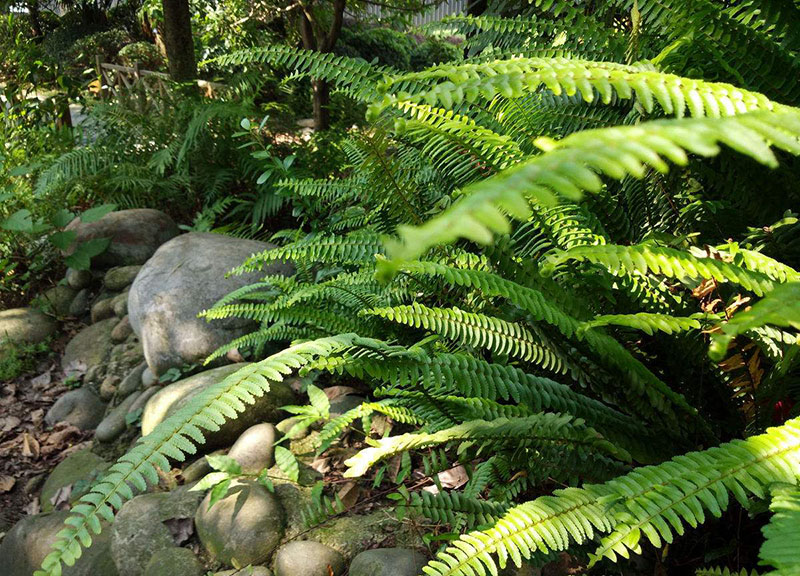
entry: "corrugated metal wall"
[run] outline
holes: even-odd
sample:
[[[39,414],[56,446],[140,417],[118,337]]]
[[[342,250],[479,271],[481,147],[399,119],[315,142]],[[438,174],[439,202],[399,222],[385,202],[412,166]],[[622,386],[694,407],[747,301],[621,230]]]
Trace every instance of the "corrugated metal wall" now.
[[[427,10],[425,13],[415,15],[412,20],[414,26],[421,26],[428,23],[438,21],[447,16],[465,13],[468,4],[468,0],[446,0],[440,4]],[[375,5],[369,5],[366,11],[368,15],[375,17],[381,17],[386,9]]]

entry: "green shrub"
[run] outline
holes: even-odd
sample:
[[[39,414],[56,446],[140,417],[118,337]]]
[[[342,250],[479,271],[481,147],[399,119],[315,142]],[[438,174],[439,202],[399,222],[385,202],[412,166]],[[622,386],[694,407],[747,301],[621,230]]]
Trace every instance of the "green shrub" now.
[[[165,65],[164,59],[157,47],[153,44],[148,42],[136,42],[125,46],[119,51],[118,58],[120,63],[126,66],[133,66],[138,62],[141,69],[157,71],[163,69]]]
[[[437,64],[448,62],[460,59],[463,54],[462,48],[455,43],[447,39],[433,38],[427,38],[412,49],[410,57],[410,67],[414,70],[422,70]]]
[[[359,57],[371,62],[376,59],[379,64],[391,66],[401,70],[409,70],[411,66],[411,55],[415,45],[414,39],[401,32],[387,28],[362,28],[353,30],[345,28],[342,33],[336,49],[337,53],[352,57]]]
[[[0,382],[5,382],[11,380],[35,369],[37,358],[42,354],[48,351],[49,347],[48,342],[43,342],[36,344],[19,343],[5,340],[0,340]]]

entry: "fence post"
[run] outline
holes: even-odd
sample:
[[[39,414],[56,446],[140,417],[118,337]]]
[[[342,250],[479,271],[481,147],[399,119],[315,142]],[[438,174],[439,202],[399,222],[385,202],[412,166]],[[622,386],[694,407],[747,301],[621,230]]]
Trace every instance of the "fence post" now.
[[[102,59],[100,55],[96,53],[95,60],[95,66],[98,79],[99,83],[98,95],[100,99],[106,99],[107,93],[105,86],[105,80],[102,67]]]

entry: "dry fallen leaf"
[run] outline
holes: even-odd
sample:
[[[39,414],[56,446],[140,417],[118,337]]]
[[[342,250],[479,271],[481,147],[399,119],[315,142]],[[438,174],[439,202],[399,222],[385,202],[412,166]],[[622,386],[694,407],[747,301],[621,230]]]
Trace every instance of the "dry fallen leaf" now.
[[[29,515],[36,515],[41,512],[41,508],[37,497],[29,502],[29,504],[24,507],[24,511]]]
[[[22,455],[27,458],[38,458],[40,454],[40,447],[39,443],[36,438],[32,435],[25,432],[23,434],[23,438]]]
[[[11,476],[3,474],[0,474],[0,493],[8,492],[12,489],[16,482],[15,478]]]
[[[360,487],[357,482],[353,481],[347,481],[337,493],[339,499],[345,507],[349,509],[357,503],[360,492]]]
[[[51,370],[47,370],[41,374],[31,379],[30,383],[34,388],[41,389],[47,387],[52,381],[52,375]]]
[[[31,420],[35,427],[40,425],[44,417],[44,409],[38,409],[31,412],[30,417],[31,415]]]
[[[21,421],[18,417],[14,416],[6,416],[1,418],[0,419],[0,432],[7,432],[13,429],[21,423]]]
[[[469,479],[466,469],[463,465],[460,465],[439,473],[438,478],[443,488],[450,489],[458,488],[466,484]]]
[[[323,390],[325,393],[329,401],[332,401],[339,397],[359,392],[356,389],[348,386],[331,386]]]
[[[50,502],[53,506],[55,510],[69,509],[72,489],[72,484],[69,484],[58,489],[50,499]]]

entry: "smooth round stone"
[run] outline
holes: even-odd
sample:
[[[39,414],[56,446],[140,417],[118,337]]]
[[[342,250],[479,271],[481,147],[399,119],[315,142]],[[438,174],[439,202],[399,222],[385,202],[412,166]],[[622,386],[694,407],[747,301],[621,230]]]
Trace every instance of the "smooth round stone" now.
[[[127,396],[141,388],[141,382],[142,374],[146,368],[146,363],[142,362],[127,374],[119,387],[119,393],[122,397]]]
[[[236,441],[227,455],[239,463],[244,473],[255,474],[266,468],[270,468],[274,463],[274,443],[276,439],[276,429],[272,424],[262,423],[248,428]]]
[[[115,316],[121,318],[127,315],[128,307],[128,292],[123,292],[125,293],[120,294],[112,299],[112,308]]]
[[[66,346],[61,362],[62,368],[69,372],[70,364],[77,363],[84,364],[87,371],[93,367],[106,364],[108,360],[114,345],[110,335],[117,322],[116,318],[110,318],[91,325],[78,332]]]
[[[116,343],[124,342],[133,332],[132,328],[130,324],[129,317],[125,314],[115,326],[111,333],[111,339]]]
[[[350,564],[349,576],[418,576],[427,562],[426,557],[412,549],[394,548],[383,548],[365,551],[357,555]]]
[[[55,332],[57,327],[54,320],[36,308],[19,308],[0,311],[0,341],[9,340],[17,342],[34,343],[41,342]]]
[[[137,392],[128,396],[103,419],[97,427],[95,434],[95,438],[101,442],[110,442],[124,432],[127,427],[126,416],[131,407],[141,393]]]
[[[190,491],[185,488],[179,488],[173,491],[140,495],[125,503],[117,515],[111,530],[111,547],[114,560],[121,576],[143,576],[145,568],[153,555],[161,549],[175,548],[175,542],[165,522],[174,519],[192,518],[203,493]]]
[[[58,422],[66,422],[82,430],[94,430],[102,420],[106,409],[106,403],[88,387],[83,387],[78,389],[69,391],[59,398],[48,411],[45,416],[45,423],[51,426]]]
[[[186,548],[179,548],[167,548],[156,551],[147,564],[144,571],[144,576],[202,576],[204,573],[203,567],[192,551]]]
[[[92,281],[92,273],[88,270],[79,270],[68,267],[65,278],[69,286],[77,290],[83,289],[89,286]]]
[[[143,387],[146,388],[156,385],[160,383],[158,378],[152,372],[148,366],[141,374],[141,382]]]
[[[273,576],[272,571],[263,566],[251,566],[238,570],[226,570],[214,573],[214,576]]]
[[[108,401],[116,394],[120,381],[119,377],[114,375],[110,375],[104,378],[100,386],[100,396],[103,400]]]
[[[92,323],[97,323],[103,320],[115,317],[114,310],[114,300],[112,297],[108,297],[95,302],[91,309],[91,319]]]
[[[317,542],[311,541],[295,541],[282,546],[277,552],[274,565],[276,576],[296,576],[300,575],[307,576],[339,576],[345,572],[345,559],[339,552]]]
[[[82,317],[90,308],[90,293],[88,289],[84,288],[78,292],[70,305],[69,312],[70,315],[76,317]]]
[[[276,496],[257,483],[250,481],[233,481],[229,489],[228,494],[209,509],[210,494],[208,494],[198,508],[195,518],[197,533],[204,547],[214,559],[228,565],[236,565],[261,564],[268,560],[284,535],[284,512]]]
[[[24,517],[5,535],[0,546],[0,575],[5,576],[30,576],[41,567],[42,562],[57,539],[57,535],[64,527],[64,521],[71,515],[67,510]],[[62,576],[119,576],[109,550],[109,531],[106,525],[101,533],[92,537],[92,545],[88,548],[83,549],[81,556],[72,567],[63,566]]]
[[[132,284],[142,266],[137,265],[130,266],[126,266],[114,267],[107,271],[104,277],[104,284],[106,288],[111,291],[120,291]]]
[[[36,300],[45,310],[53,313],[58,317],[68,316],[71,305],[78,291],[70,286],[62,285],[56,285],[42,293]]]

